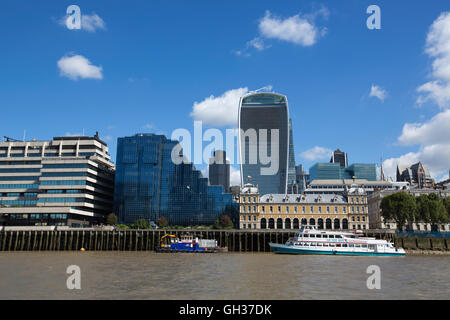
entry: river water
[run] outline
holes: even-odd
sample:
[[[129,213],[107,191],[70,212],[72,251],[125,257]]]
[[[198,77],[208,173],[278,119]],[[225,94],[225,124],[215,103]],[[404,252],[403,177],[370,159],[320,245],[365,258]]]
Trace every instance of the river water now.
[[[222,300],[251,299],[448,299],[450,295],[450,256],[363,257],[278,255],[266,253],[173,254],[146,252],[3,252],[0,255],[0,299],[218,299]],[[69,265],[78,265],[81,271],[81,290],[68,290],[66,283],[69,276],[66,272]],[[370,274],[366,273],[369,265],[378,265],[381,272],[381,289],[367,289],[366,281]]]

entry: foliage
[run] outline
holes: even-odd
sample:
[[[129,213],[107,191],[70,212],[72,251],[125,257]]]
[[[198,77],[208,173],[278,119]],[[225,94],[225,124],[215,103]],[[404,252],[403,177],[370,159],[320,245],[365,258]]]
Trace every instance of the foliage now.
[[[118,228],[121,229],[130,229],[129,226],[123,224],[119,224],[115,226]]]
[[[213,226],[214,229],[232,229],[233,227],[233,223],[231,219],[228,215],[222,215],[218,220],[217,218]]]
[[[109,225],[116,225],[118,220],[117,216],[113,213],[111,213],[107,216],[106,223]]]
[[[160,227],[164,227],[168,225],[168,223],[167,219],[164,216],[160,217],[157,221],[157,225]]]
[[[398,192],[385,197],[382,199],[381,204],[382,216],[387,220],[394,220],[397,224],[398,229],[402,230],[405,225],[406,221],[414,221],[416,214],[416,209],[417,207],[415,197],[404,192]]]
[[[151,228],[150,224],[147,220],[143,219],[138,219],[140,220],[136,220],[131,226],[132,229],[149,229]]]

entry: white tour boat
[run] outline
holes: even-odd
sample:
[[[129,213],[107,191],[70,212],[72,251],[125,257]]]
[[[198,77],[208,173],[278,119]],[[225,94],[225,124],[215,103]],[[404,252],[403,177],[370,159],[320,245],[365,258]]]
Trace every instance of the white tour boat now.
[[[364,237],[360,236],[355,233],[347,232],[339,232],[318,230],[311,226],[302,226],[299,232],[293,237],[288,239],[286,244],[269,243],[271,250],[276,253],[305,254],[349,255],[382,256],[404,256],[406,251],[402,248],[395,248],[393,244],[385,240],[378,240],[374,238]]]

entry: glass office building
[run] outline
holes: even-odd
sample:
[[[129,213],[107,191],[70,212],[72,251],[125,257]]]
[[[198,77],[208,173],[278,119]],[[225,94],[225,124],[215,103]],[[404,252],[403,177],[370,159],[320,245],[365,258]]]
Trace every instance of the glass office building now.
[[[287,193],[289,153],[289,115],[287,99],[284,95],[274,93],[262,92],[260,93],[251,93],[246,95],[241,98],[239,108],[239,141],[241,169],[241,188],[248,182],[249,176],[252,184],[257,185],[261,194],[283,194]],[[279,137],[276,146],[272,146],[272,138],[273,130],[278,130]],[[260,158],[262,154],[272,157],[272,163],[266,163],[265,159]],[[269,174],[263,171],[271,167],[278,168]],[[274,147],[278,147],[278,154],[271,155],[271,151]],[[265,133],[267,137],[267,141],[261,138]],[[261,148],[268,148],[265,150]]]
[[[196,170],[192,163],[175,164],[171,159],[172,149],[180,142],[168,139],[164,135],[146,134],[138,134],[133,136],[118,138],[114,203],[114,210],[118,216],[120,223],[130,224],[140,219],[156,222],[160,217],[165,217],[171,225],[188,225],[213,224],[218,217],[224,214],[233,215],[232,195],[224,193],[223,186],[208,186],[208,178],[203,178],[200,171]]]
[[[347,167],[342,167],[338,161],[337,163],[317,163],[311,167],[309,171],[310,175],[310,181],[313,181],[317,179],[322,180],[345,179],[364,179],[370,181],[377,181],[376,168],[376,164],[353,164]]]

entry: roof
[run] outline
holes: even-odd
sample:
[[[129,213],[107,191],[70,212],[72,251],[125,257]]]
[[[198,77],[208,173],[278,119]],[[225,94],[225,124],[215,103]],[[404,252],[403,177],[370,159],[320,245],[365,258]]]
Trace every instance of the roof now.
[[[328,203],[332,204],[341,203],[347,203],[347,200],[344,196],[335,194],[267,194],[260,197],[260,203]]]

